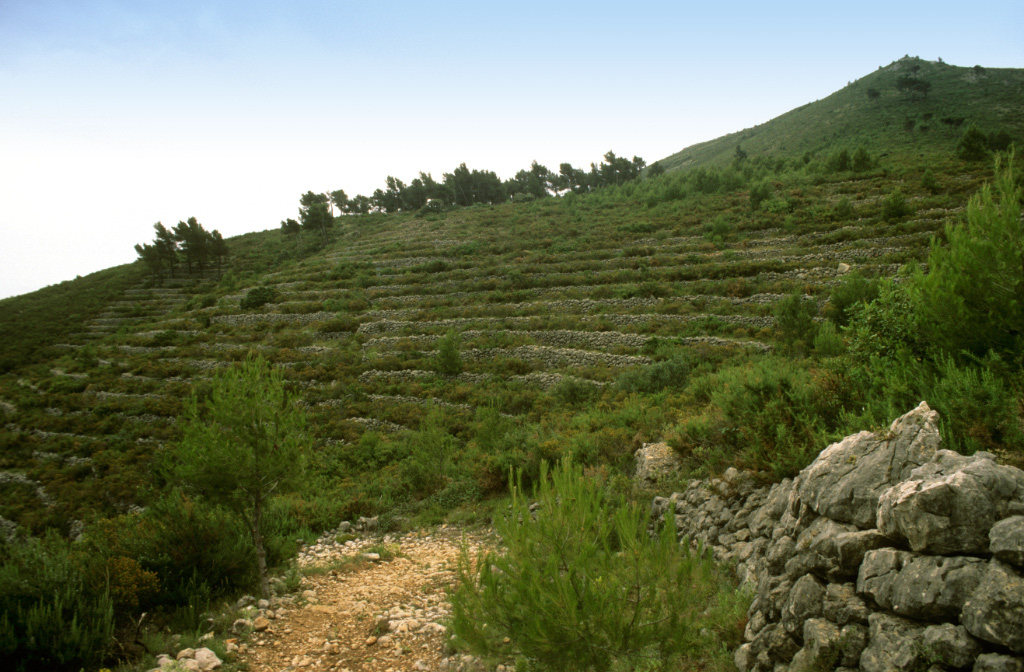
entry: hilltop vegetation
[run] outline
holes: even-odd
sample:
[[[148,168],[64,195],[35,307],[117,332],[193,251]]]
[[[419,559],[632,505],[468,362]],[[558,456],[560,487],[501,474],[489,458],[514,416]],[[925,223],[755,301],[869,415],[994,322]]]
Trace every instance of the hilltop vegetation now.
[[[252,532],[228,509],[160,467],[185,436],[186,398],[193,413],[217,394],[216,374],[257,355],[277,366],[287,392],[300,399],[308,420],[304,479],[285,495],[270,498],[264,511],[266,564],[280,567],[307,540],[342,520],[377,514],[385,528],[486,519],[488,499],[506,493],[513,469],[530,488],[546,463],[569,457],[614,500],[638,497],[629,478],[634,451],[647,441],[669,440],[693,474],[717,473],[729,466],[756,469],[768,479],[794,474],[834,437],[887,423],[923,398],[941,412],[949,445],[969,453],[982,448],[1021,462],[1022,362],[1020,160],[1004,155],[999,168],[957,151],[979,106],[972,97],[942,115],[968,119],[956,135],[921,152],[869,124],[815,149],[791,148],[787,137],[764,144],[722,138],[723,162],[712,153],[686,155],[701,166],[685,170],[671,160],[630,180],[583,192],[429,209],[424,206],[314,219],[315,235],[289,235],[290,227],[229,239],[227,268],[219,278],[169,278],[132,265],[4,303],[36,311],[20,333],[9,312],[2,313],[7,368],[0,380],[1,516],[18,535],[50,536],[38,545],[0,544],[0,590],[8,613],[37,615],[0,626],[0,650],[29,659],[42,653],[16,648],[30,627],[46,642],[46,612],[82,613],[124,629],[144,610],[172,627],[198,629],[209,601],[257,585]],[[900,99],[898,105],[939,104],[950,65],[916,72],[934,84]],[[109,655],[101,627],[69,649],[68,668]],[[61,572],[82,576],[57,607],[47,601]],[[81,295],[76,318],[45,326],[56,304]],[[41,556],[51,559],[47,576],[27,580]],[[1001,112],[1005,131],[1020,139],[1020,122]],[[874,101],[861,92],[867,105],[897,105],[885,91]],[[71,547],[58,538],[81,534],[83,541]],[[1014,82],[1020,71],[989,71]],[[303,196],[305,210],[327,203]],[[985,155],[996,126],[985,129]]]
[[[941,61],[933,62],[907,56],[849,84],[826,98],[802,106],[757,126],[689,147],[658,162],[667,170],[713,166],[722,167],[732,162],[737,146],[752,156],[763,155],[794,157],[828,154],[844,148],[851,150],[863,146],[894,155],[946,154],[955,150],[965,130],[972,125],[987,137],[994,136],[998,149],[1005,149],[1009,141],[1020,141],[1024,133],[1024,110],[1019,103],[1024,96],[1024,71],[1017,69],[954,66]]]

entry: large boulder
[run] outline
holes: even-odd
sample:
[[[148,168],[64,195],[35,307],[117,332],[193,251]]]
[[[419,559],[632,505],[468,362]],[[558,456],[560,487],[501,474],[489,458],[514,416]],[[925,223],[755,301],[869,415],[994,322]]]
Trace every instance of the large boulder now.
[[[800,499],[817,513],[837,521],[854,524],[861,528],[875,528],[879,496],[894,484],[905,480],[913,469],[929,461],[939,448],[941,441],[938,429],[938,414],[930,409],[925,401],[921,403],[917,408],[894,421],[887,434],[879,436],[867,431],[849,436],[825,449],[814,462],[799,474],[797,490]]]
[[[980,639],[1004,646],[1018,654],[1024,653],[1024,578],[997,560],[993,560],[989,564],[985,574],[964,605],[960,620],[969,633]]]
[[[893,582],[891,597],[893,611],[900,615],[917,619],[955,622],[968,598],[982,579],[986,569],[986,563],[979,558],[924,556],[917,556],[906,561]]]
[[[910,620],[883,613],[873,613],[869,619],[869,642],[860,659],[860,668],[862,672],[892,672],[896,670],[909,672],[920,669],[923,634],[924,628]]]
[[[1003,562],[1024,569],[1024,515],[1017,515],[1002,520],[994,525],[989,532],[990,550],[994,557]]]
[[[877,520],[879,531],[895,539],[905,539],[914,551],[936,554],[987,554],[990,546],[989,533],[994,524],[1002,519],[1024,511],[1024,472],[1014,467],[998,465],[991,454],[983,452],[965,457],[955,452],[943,450],[936,453],[933,459],[912,471],[909,479],[890,488],[880,498]]]

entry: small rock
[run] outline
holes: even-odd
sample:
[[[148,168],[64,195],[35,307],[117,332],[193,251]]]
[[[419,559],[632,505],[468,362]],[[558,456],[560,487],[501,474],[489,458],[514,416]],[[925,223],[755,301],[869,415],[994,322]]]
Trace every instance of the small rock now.
[[[176,659],[179,660],[194,658],[196,653],[196,650],[192,648],[186,648],[178,652]]]
[[[214,652],[208,648],[201,648],[195,651],[194,657],[200,668],[203,672],[208,672],[221,666],[222,662]]]
[[[372,646],[377,643],[378,639],[378,638],[374,636],[371,636],[366,639],[365,644],[367,647]]]
[[[380,555],[377,553],[364,553],[363,555],[364,559],[375,562],[380,560]]]
[[[256,632],[262,632],[267,630],[270,626],[270,622],[266,617],[261,616],[256,618],[253,622],[253,627]]]

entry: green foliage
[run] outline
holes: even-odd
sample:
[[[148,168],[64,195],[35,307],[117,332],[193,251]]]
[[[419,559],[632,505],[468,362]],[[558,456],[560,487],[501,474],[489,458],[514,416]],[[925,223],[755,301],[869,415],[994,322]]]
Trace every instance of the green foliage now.
[[[867,150],[863,147],[859,147],[854,153],[852,158],[851,167],[854,172],[864,172],[871,169],[873,162]]]
[[[770,198],[772,194],[772,189],[769,180],[766,178],[752,185],[750,189],[750,193],[749,197],[750,201],[751,209],[755,211],[759,209],[762,203]]]
[[[817,354],[823,357],[832,357],[837,356],[845,352],[845,344],[834,323],[826,320],[818,330],[813,340],[814,349]]]
[[[972,124],[963,134],[957,146],[956,150],[957,156],[966,161],[981,161],[987,159],[989,156],[988,136]]]
[[[824,311],[824,317],[841,327],[849,323],[851,313],[855,307],[874,300],[878,296],[879,280],[866,278],[863,274],[857,271],[853,271],[842,278],[841,282],[833,288]]]
[[[882,204],[882,215],[885,220],[894,221],[902,218],[914,212],[902,191],[897,187],[885,198]]]
[[[1017,182],[1012,156],[997,163],[995,180],[969,201],[965,222],[946,225],[945,237],[948,243],[933,242],[929,255],[929,274],[914,277],[913,303],[926,341],[939,351],[953,355],[964,351],[981,358],[990,350],[1021,364],[1024,347],[1024,224],[1021,219],[1021,189]]]
[[[474,567],[464,551],[458,570],[458,584],[452,596],[454,642],[484,656],[518,651],[544,670],[673,669],[715,661],[714,654],[739,640],[734,613],[742,608],[742,599],[730,585],[727,575],[701,550],[693,551],[678,542],[671,516],[656,537],[649,536],[647,507],[628,505],[609,495],[580,468],[564,461],[548,476],[546,463],[542,464],[538,488],[533,494],[540,508],[534,512],[520,485],[513,487],[510,514],[494,522],[502,538],[505,552],[488,554]]]
[[[576,406],[591,401],[599,396],[600,388],[592,383],[587,381],[583,381],[576,378],[566,377],[550,389],[550,393],[560,404],[568,406]]]
[[[929,167],[922,175],[921,182],[921,187],[933,194],[938,193],[941,189],[941,188],[934,174]]]
[[[794,292],[776,304],[773,308],[773,315],[782,341],[787,347],[799,351],[813,341],[817,328],[814,320],[817,310],[813,301],[806,300],[801,292]]]
[[[737,463],[749,468],[772,471],[779,477],[792,476],[809,463],[825,444],[827,427],[836,423],[840,409],[834,407],[833,400],[821,393],[821,388],[808,368],[792,360],[773,356],[745,365],[727,368],[694,383],[707,390],[708,405],[700,414],[685,421],[675,429],[669,443],[696,465],[715,470]]]
[[[250,355],[240,367],[225,370],[215,375],[208,399],[202,402],[195,393],[186,402],[182,439],[163,465],[173,480],[230,509],[243,520],[252,536],[263,596],[270,595],[267,584],[264,515],[272,497],[288,492],[298,486],[303,473],[306,415],[285,389],[281,370],[270,366],[264,359]]]
[[[461,340],[458,335],[451,329],[447,334],[438,341],[438,350],[434,360],[434,367],[437,372],[443,375],[455,376],[462,372],[463,368],[463,364],[460,352],[460,344]]]
[[[877,284],[878,297],[867,303],[855,303],[844,311],[850,320],[849,331],[851,339],[851,351],[863,360],[895,361],[903,359],[919,359],[924,354],[917,319],[907,287],[886,278]]]
[[[251,310],[273,302],[278,298],[278,293],[276,289],[272,287],[256,287],[249,290],[246,294],[240,301],[240,308],[243,310]]]
[[[834,215],[837,219],[844,220],[851,219],[854,214],[854,208],[852,203],[848,197],[844,196],[839,199],[834,208]]]
[[[82,557],[74,553],[69,543],[53,533],[42,539],[0,541],[0,654],[5,668],[18,671],[49,670],[75,672],[84,667],[98,667],[105,659],[113,644],[114,624],[114,605],[105,584],[89,585],[87,578],[90,572]]]
[[[616,388],[627,393],[654,393],[665,389],[680,390],[686,387],[692,367],[688,357],[676,356],[669,359],[642,367],[630,370],[620,375],[616,382]]]
[[[1018,411],[1021,396],[1006,382],[1003,363],[993,354],[986,360],[961,365],[952,357],[942,358],[938,363],[935,374],[930,384],[925,383],[922,395],[941,416],[944,445],[948,448],[968,455],[979,450],[993,450],[1006,449],[1024,451],[1024,439]]]

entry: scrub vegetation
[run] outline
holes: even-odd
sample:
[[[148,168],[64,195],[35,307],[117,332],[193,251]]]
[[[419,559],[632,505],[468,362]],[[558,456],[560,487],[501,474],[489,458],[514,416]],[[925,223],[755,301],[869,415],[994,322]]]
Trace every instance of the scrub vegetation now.
[[[0,302],[0,479],[0,516],[11,535],[0,542],[0,656],[25,668],[67,669],[148,660],[135,635],[143,611],[148,623],[180,632],[205,633],[210,604],[260,586],[260,563],[280,571],[304,541],[355,517],[376,515],[387,530],[502,517],[511,485],[516,508],[536,486],[541,499],[575,491],[621,522],[600,532],[604,551],[570,561],[605,566],[631,545],[715,586],[680,614],[722,607],[711,632],[742,628],[730,610],[728,577],[701,558],[630,537],[644,496],[630,480],[634,452],[647,441],[668,440],[694,476],[734,467],[758,470],[766,480],[795,474],[832,440],[862,429],[884,426],[924,398],[941,413],[947,446],[966,452],[992,450],[1008,462],[1024,463],[1021,427],[1024,277],[1020,158],[1009,145],[1024,138],[1024,74],[1018,70],[964,68],[906,58],[765,125],[685,150],[626,179],[587,190],[550,184],[534,195],[529,185],[489,202],[415,202],[333,216],[341,195],[302,195],[297,225],[228,239],[220,273],[187,274],[176,260],[122,267]],[[276,395],[301,411],[302,440],[289,450],[288,485],[261,499],[258,535],[244,496],[212,498],[201,477],[166,468],[169,457],[195,446],[204,417],[232,426],[215,408],[233,371],[248,371],[256,357],[264,361]],[[575,657],[581,666],[642,666],[710,655],[694,631],[659,653],[611,620],[601,626],[614,659]],[[565,670],[512,618],[503,633],[463,631],[462,641],[490,651],[507,636],[529,665]],[[465,574],[483,591],[496,577]],[[592,600],[614,599],[615,589],[604,585]],[[572,464],[558,470],[552,487],[545,464]],[[524,591],[544,581],[523,576]],[[236,419],[247,411],[218,404]],[[556,519],[538,514],[539,531]]]

